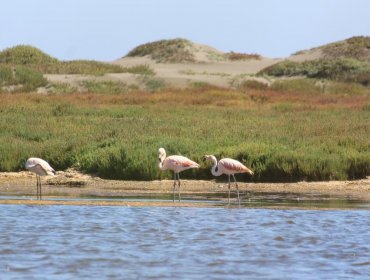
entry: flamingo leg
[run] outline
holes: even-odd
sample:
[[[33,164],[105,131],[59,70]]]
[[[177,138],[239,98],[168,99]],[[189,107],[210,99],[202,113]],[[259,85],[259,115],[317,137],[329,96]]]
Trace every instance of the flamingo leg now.
[[[181,184],[180,180],[179,173],[177,173],[178,179],[178,190],[179,202],[181,202],[180,187]]]
[[[230,204],[230,175],[228,175],[228,204]]]
[[[175,191],[176,183],[177,177],[176,179],[177,175],[176,177],[176,172],[174,172],[174,176],[173,191],[173,204],[175,200]]]
[[[36,175],[37,181],[37,200],[41,200],[41,179],[39,175]]]
[[[239,189],[237,182],[235,178],[234,174],[232,174],[236,187],[237,191],[237,195],[238,201],[239,206],[240,206],[240,202]]]
[[[39,175],[39,190],[40,192],[39,197],[41,201],[42,199],[42,193],[41,182],[41,178]]]
[[[37,199],[38,201],[39,193],[39,185],[38,176],[36,173],[36,181],[37,181],[36,185]]]

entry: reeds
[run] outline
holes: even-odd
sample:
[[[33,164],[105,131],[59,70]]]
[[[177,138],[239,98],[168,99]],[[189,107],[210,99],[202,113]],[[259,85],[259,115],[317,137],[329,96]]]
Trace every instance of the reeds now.
[[[268,89],[260,90],[235,91],[213,88],[202,88],[189,90],[164,90],[153,93],[147,92],[131,92],[124,94],[76,94],[43,96],[32,94],[2,94],[0,106],[0,171],[17,171],[23,169],[24,161],[32,155],[47,159],[56,169],[64,169],[72,166],[84,171],[97,174],[105,178],[143,180],[149,180],[172,177],[170,173],[161,173],[157,167],[157,149],[164,146],[169,154],[183,154],[203,164],[201,169],[184,172],[182,177],[212,179],[208,166],[201,161],[204,154],[214,154],[218,157],[231,157],[239,160],[256,172],[252,178],[240,176],[240,180],[267,181],[281,181],[351,179],[362,178],[370,174],[370,94],[349,97],[344,93],[318,95],[313,93],[277,91]],[[333,102],[327,102],[329,96]],[[264,102],[259,101],[264,96]]]

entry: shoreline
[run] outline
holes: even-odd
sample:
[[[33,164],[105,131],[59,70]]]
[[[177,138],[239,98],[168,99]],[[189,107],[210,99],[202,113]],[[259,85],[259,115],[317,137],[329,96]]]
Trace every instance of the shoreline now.
[[[42,177],[42,193],[45,200],[39,201],[32,199],[24,199],[24,196],[34,198],[36,191],[36,179],[34,174],[25,171],[17,172],[6,172],[0,173],[0,196],[4,196],[0,200],[0,204],[31,204],[48,205],[52,204],[79,205],[135,206],[184,207],[224,207],[223,203],[227,200],[228,187],[224,182],[212,180],[208,181],[198,180],[182,180],[181,193],[183,199],[181,203],[172,201],[172,180],[150,181],[136,181],[108,180],[81,173],[72,169],[64,171],[58,171],[56,176],[50,176]],[[353,181],[298,182],[294,183],[252,183],[238,182],[242,201],[253,200],[266,200],[317,201],[340,200],[370,202],[370,176],[365,179]],[[231,187],[231,194],[232,203],[235,203],[235,188]],[[127,201],[113,201],[124,197]],[[18,199],[6,199],[13,196]]]

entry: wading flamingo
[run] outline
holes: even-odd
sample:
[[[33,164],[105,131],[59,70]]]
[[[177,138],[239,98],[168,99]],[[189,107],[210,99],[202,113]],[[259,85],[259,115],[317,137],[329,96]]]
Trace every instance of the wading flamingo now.
[[[253,176],[253,171],[248,168],[244,165],[238,161],[233,159],[227,158],[225,158],[221,159],[218,163],[216,157],[212,155],[207,155],[206,154],[205,159],[212,162],[213,164],[211,171],[212,175],[217,176],[224,174],[228,175],[228,202],[230,205],[230,188],[231,184],[230,180],[230,176],[231,174],[233,178],[236,186],[237,192],[238,202],[240,206],[239,188],[235,178],[234,174],[241,173],[248,173]]]
[[[158,151],[159,155],[159,168],[162,170],[167,170],[169,169],[174,171],[173,197],[173,203],[175,199],[175,192],[176,182],[178,182],[178,191],[179,201],[181,201],[180,190],[180,180],[179,173],[182,171],[192,168],[199,168],[200,166],[199,164],[183,156],[178,155],[174,155],[166,157],[166,152],[164,148],[160,148]]]
[[[28,170],[36,174],[37,184],[37,199],[42,199],[41,186],[41,180],[40,176],[51,175],[55,175],[55,171],[49,164],[49,163],[42,159],[38,158],[30,158],[26,161],[25,168]]]

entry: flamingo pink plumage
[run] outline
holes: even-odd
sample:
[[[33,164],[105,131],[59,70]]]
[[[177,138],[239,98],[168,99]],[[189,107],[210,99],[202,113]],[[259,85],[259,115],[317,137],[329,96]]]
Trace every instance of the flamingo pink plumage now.
[[[37,199],[42,199],[41,188],[41,180],[40,176],[51,175],[55,175],[55,171],[49,164],[49,163],[42,159],[38,158],[30,158],[26,161],[25,168],[28,170],[36,174],[37,184]]]
[[[251,175],[255,174],[251,170],[240,162],[236,160],[229,158],[224,158],[217,162],[217,160],[215,156],[211,155],[207,155],[206,154],[205,159],[211,161],[213,164],[211,171],[211,173],[215,176],[219,176],[223,174],[229,175],[228,176],[228,203],[230,203],[230,176],[232,176],[234,180],[237,190],[238,202],[240,205],[239,188],[235,178],[234,174],[241,173],[247,173]]]
[[[178,155],[174,155],[166,157],[166,152],[164,148],[160,148],[158,151],[159,155],[159,168],[162,170],[173,170],[174,172],[173,196],[173,203],[175,199],[175,192],[176,182],[178,182],[178,189],[179,201],[181,201],[180,190],[180,180],[179,173],[185,170],[193,168],[199,168],[200,166],[199,164],[183,156]]]

